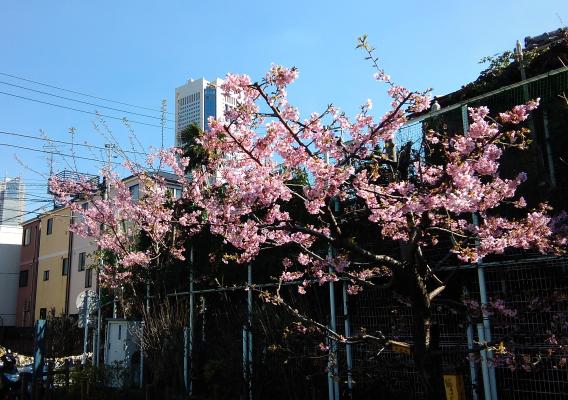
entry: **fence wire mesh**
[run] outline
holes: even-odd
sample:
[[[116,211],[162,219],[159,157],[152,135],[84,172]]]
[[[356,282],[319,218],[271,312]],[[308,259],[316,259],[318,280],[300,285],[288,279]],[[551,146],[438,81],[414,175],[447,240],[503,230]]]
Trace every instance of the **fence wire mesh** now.
[[[528,255],[514,254],[485,265],[487,292],[493,308],[484,311],[491,315],[493,342],[486,345],[494,346],[498,394],[500,399],[568,399],[568,290],[567,259],[558,257],[532,258]],[[280,308],[261,301],[255,295],[252,322],[253,344],[253,394],[255,398],[319,399],[327,397],[327,355],[320,350],[322,339],[294,331],[294,317]],[[247,324],[247,308],[245,291],[200,294],[195,336],[196,368],[195,376],[197,392],[213,391],[217,398],[222,398],[228,388],[236,384],[244,394],[245,378],[233,374],[242,367],[243,326]],[[550,112],[552,144],[560,144],[544,157],[556,157],[564,149],[566,140],[557,138],[565,126],[554,121],[566,119],[566,109],[559,106],[559,96],[568,91],[568,70],[533,78],[525,85],[517,84],[411,122],[398,132],[395,142],[398,149],[411,141],[413,150],[420,151],[422,138],[426,129],[442,129],[448,132],[463,132],[464,107],[487,105],[494,113],[505,111],[532,98],[541,98],[541,102]],[[479,302],[479,283],[476,267],[462,268],[445,265],[440,274],[451,275],[452,284],[441,297],[435,308],[434,320],[439,330],[444,373],[459,374],[463,379],[467,399],[484,399],[480,358],[468,352],[468,322],[473,311],[464,305],[464,295]],[[413,365],[413,357],[370,343],[352,344],[353,367],[348,372],[346,347],[340,345],[338,355],[338,374],[334,379],[340,383],[341,398],[348,398],[347,382],[351,376],[353,383],[352,398],[423,399],[423,387]],[[348,297],[350,331],[383,332],[387,337],[404,342],[412,343],[411,329],[412,313],[404,298],[393,296],[392,292],[380,289],[366,289],[362,294]],[[281,295],[292,308],[328,325],[330,317],[330,303],[326,285],[299,296],[296,286],[282,287]],[[340,283],[336,283],[336,308],[338,331],[343,334],[345,319]],[[534,119],[537,141],[543,128],[543,114],[540,110]],[[568,176],[565,167],[550,162],[558,176]],[[472,379],[471,370],[478,378]]]

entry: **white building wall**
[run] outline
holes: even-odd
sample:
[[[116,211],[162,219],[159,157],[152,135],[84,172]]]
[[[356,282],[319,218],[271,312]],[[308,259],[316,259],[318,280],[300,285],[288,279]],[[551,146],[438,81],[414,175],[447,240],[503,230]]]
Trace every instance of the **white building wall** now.
[[[204,129],[204,90],[208,83],[210,83],[203,78],[196,80],[191,79],[184,85],[175,89],[175,102],[176,106],[175,121],[175,142],[176,146],[179,145],[179,132],[192,123],[195,123],[200,129]]]
[[[175,89],[175,102],[176,106],[175,119],[175,145],[180,146],[179,135],[181,131],[192,123],[195,123],[201,130],[207,130],[207,122],[205,118],[205,89],[209,86],[213,86],[217,88],[215,101],[216,115],[217,119],[223,118],[226,106],[233,107],[237,104],[234,98],[226,98],[223,94],[220,87],[224,80],[217,78],[211,82],[202,78],[195,80],[191,79],[184,85]]]
[[[74,235],[72,244],[70,270],[69,293],[69,314],[77,314],[76,300],[79,293],[85,290],[85,277],[87,268],[96,262],[94,254],[98,247],[92,243],[93,238],[85,238],[78,235]],[[79,272],[79,254],[83,252],[86,253],[86,257],[85,270]],[[96,270],[91,271],[92,282],[90,289],[96,291]]]
[[[0,326],[14,326],[16,322],[16,311],[18,287],[19,283],[20,259],[20,254],[22,239],[22,226],[8,226],[4,225],[0,227]]]

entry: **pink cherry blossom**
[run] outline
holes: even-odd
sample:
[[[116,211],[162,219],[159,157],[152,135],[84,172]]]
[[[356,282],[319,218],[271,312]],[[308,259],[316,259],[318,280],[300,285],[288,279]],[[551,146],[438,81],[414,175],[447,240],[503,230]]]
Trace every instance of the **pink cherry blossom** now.
[[[373,276],[354,267],[352,261],[363,254],[370,263],[374,258],[363,252],[366,244],[345,238],[341,227],[351,218],[368,218],[382,239],[403,242],[414,241],[417,248],[435,245],[441,235],[454,235],[452,252],[465,262],[474,262],[489,254],[502,253],[510,248],[536,249],[543,252],[554,251],[562,230],[551,228],[552,222],[544,208],[531,211],[514,219],[498,216],[495,210],[507,203],[523,209],[527,203],[515,193],[526,177],[523,173],[510,180],[499,176],[500,159],[508,145],[518,144],[523,135],[511,131],[505,132],[491,117],[487,107],[469,108],[470,125],[467,132],[449,135],[442,132],[427,131],[421,152],[415,151],[419,143],[411,144],[408,166],[404,166],[388,151],[398,131],[408,121],[408,112],[419,112],[430,108],[430,97],[425,93],[413,92],[394,83],[383,70],[375,77],[385,84],[391,105],[384,115],[372,115],[372,103],[368,100],[357,115],[349,116],[336,106],[328,105],[321,111],[303,115],[288,97],[287,89],[298,77],[298,69],[272,65],[263,80],[254,83],[248,75],[228,75],[219,89],[236,100],[236,106],[217,118],[209,118],[208,129],[199,141],[209,156],[207,164],[186,176],[184,171],[190,160],[182,156],[180,149],[158,150],[148,158],[149,167],[130,162],[126,165],[140,181],[143,193],[138,201],[131,199],[125,183],[109,171],[103,173],[110,183],[112,195],[106,201],[86,182],[52,182],[52,190],[84,220],[72,227],[78,234],[91,235],[101,248],[116,253],[123,268],[149,267],[165,256],[182,260],[185,249],[178,237],[191,236],[206,228],[237,250],[233,259],[240,263],[250,262],[266,247],[289,246],[297,250],[282,261],[282,280],[306,280],[298,289],[302,294],[314,282],[325,283],[339,279],[338,274],[351,273],[365,280]],[[193,205],[191,211],[174,211],[164,178],[148,171],[156,163],[172,170],[184,195],[176,202]],[[500,115],[501,122],[521,123],[538,104],[536,99]],[[342,253],[338,256],[318,259],[317,247],[330,244]],[[142,231],[152,242],[151,248],[143,252],[136,249],[136,238]],[[86,211],[71,201],[79,192],[95,206]],[[440,150],[441,159],[434,164],[428,156],[416,157],[431,146]],[[286,208],[291,204],[300,208],[310,222],[300,220]],[[340,208],[351,202],[361,209],[352,214],[343,213]],[[389,262],[374,267],[396,268],[399,259],[382,257]],[[298,170],[307,175],[303,184],[291,183]],[[479,226],[475,226],[466,218],[473,213],[479,215]],[[354,282],[349,289],[353,294],[362,289]],[[303,270],[290,271],[294,263]]]

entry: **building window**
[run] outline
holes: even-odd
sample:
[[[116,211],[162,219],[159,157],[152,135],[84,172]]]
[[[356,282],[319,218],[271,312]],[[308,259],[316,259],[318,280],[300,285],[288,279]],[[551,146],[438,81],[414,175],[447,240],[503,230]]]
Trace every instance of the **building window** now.
[[[62,261],[62,275],[64,276],[68,275],[69,269],[69,259],[67,258],[63,258]]]
[[[45,270],[43,273],[43,281],[48,281],[49,279],[49,270]]]
[[[177,199],[181,198],[182,194],[182,189],[180,188],[172,187],[168,187],[166,190],[169,196],[173,199]]]
[[[138,200],[139,198],[139,185],[137,184],[130,186],[129,189],[131,197],[134,200]]]
[[[81,252],[80,254],[79,252],[78,267],[78,271],[83,271],[85,270],[86,260],[86,254],[85,252]]]
[[[81,211],[80,211],[75,214],[79,214],[74,218],[75,221],[75,219],[80,222],[84,222],[85,218],[84,215],[85,213],[88,209],[88,203],[86,202],[81,204]]]
[[[23,245],[26,246],[30,244],[31,240],[31,228],[25,228],[23,234]]]
[[[90,288],[92,285],[92,271],[94,271],[90,268],[85,271],[85,288]]]
[[[53,226],[53,218],[49,218],[47,221],[47,235],[51,235],[52,234]]]
[[[45,308],[40,308],[39,319],[44,320],[46,319],[47,313],[47,309]]]
[[[23,271],[20,271],[19,280],[19,287],[26,287],[28,284],[28,279],[29,271],[27,270]]]

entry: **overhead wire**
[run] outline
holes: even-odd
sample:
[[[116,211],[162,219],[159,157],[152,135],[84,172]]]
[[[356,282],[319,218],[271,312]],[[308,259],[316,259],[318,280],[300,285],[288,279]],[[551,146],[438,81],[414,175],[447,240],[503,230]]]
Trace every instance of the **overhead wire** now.
[[[77,91],[60,87],[53,85],[21,77],[3,72],[0,72],[0,76],[1,75],[24,81],[36,84],[71,93],[77,94],[83,96],[105,101],[117,104],[125,105],[131,107],[148,110],[149,111],[162,112],[162,110],[141,106],[136,105],[124,102],[113,100],[106,98],[98,96],[92,95]],[[166,115],[167,114],[173,115],[174,113],[166,111]]]
[[[10,93],[0,91],[0,93],[9,96],[56,107],[100,117],[107,118],[148,126],[169,129],[174,129],[163,125],[157,125],[139,121],[79,109]],[[125,105],[125,106],[173,115],[172,112],[145,107],[88,94],[28,79],[14,75],[0,72],[1,75],[47,87],[117,104]],[[0,83],[41,94],[102,108],[144,117],[157,119],[163,121],[176,122],[170,119],[135,112],[83,101],[10,83],[1,81]],[[59,140],[5,131],[0,131],[1,134],[27,138],[37,140],[41,140],[56,143],[85,147],[92,149],[103,150],[107,149],[101,147],[84,143],[75,143]],[[9,147],[47,154],[58,155],[64,157],[73,157],[77,159],[100,162],[110,162],[93,158],[62,153],[58,151],[41,150],[24,146],[5,143],[0,143],[0,146]],[[36,202],[50,202],[53,200],[33,194],[29,192],[25,196],[27,201]],[[25,186],[37,186],[46,187],[45,183],[29,183]],[[143,155],[146,153],[124,150],[120,151],[124,153],[137,154]],[[33,211],[27,212],[21,215],[26,215],[46,207],[42,206]],[[120,165],[122,164],[110,161],[111,164]]]
[[[61,153],[62,152],[56,152],[45,150],[36,149],[28,147],[4,143],[0,143],[0,146],[10,147],[17,148],[30,151],[39,152],[43,153],[48,154],[58,155],[64,157],[72,157],[72,158],[98,162],[105,163],[109,163],[117,165],[122,165],[121,163],[110,161],[106,161],[98,159],[93,158],[74,155]]]
[[[162,126],[148,123],[140,121],[131,120],[127,118],[123,117],[124,118],[102,114],[101,113],[88,111],[66,106],[31,98],[10,93],[0,91],[0,95],[1,94],[18,98],[30,101],[48,105],[60,108],[67,109],[77,112],[93,115],[100,117],[108,118],[146,126],[161,128]],[[173,130],[173,128],[168,126],[163,127],[165,129]]]
[[[4,220],[2,221],[5,222],[10,221],[14,219],[20,218],[26,215],[34,213],[38,215],[43,214],[40,212],[36,212],[43,209],[47,207],[45,206],[41,206],[33,210],[25,212],[17,216],[11,217]]]
[[[106,106],[71,98],[63,96],[30,88],[2,81],[0,81],[0,84],[8,85],[14,87],[54,97],[70,101],[72,101],[101,108],[103,108],[115,111],[122,112],[139,116],[160,120],[162,119],[162,117],[145,114],[125,110]],[[175,122],[174,120],[165,118],[163,120],[170,122]]]
[[[45,137],[41,137],[13,132],[0,130],[0,134],[11,136],[27,138],[35,140],[40,140],[54,143],[65,144],[69,145],[74,146],[86,147],[90,149],[101,150],[106,151],[106,148],[86,143],[76,143],[65,141],[53,139]],[[132,154],[142,155],[146,155],[146,153],[134,151],[126,150],[121,150],[121,152]]]

